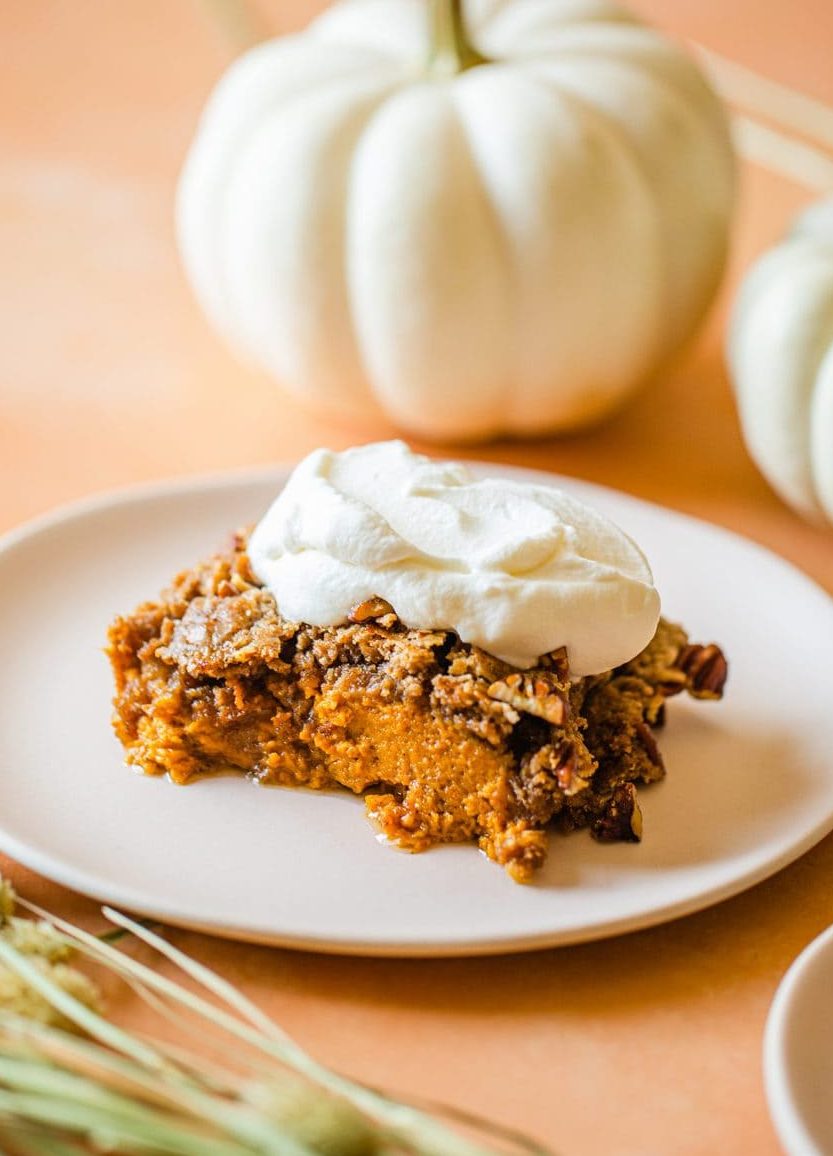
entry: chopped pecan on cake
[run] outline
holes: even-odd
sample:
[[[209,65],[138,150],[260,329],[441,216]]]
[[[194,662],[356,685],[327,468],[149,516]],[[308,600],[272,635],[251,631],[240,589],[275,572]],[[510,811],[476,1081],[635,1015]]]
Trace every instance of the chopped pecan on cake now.
[[[181,784],[217,770],[238,770],[264,783],[317,788],[340,786],[363,795],[370,816],[390,841],[416,852],[438,843],[474,841],[518,881],[528,881],[547,855],[548,830],[588,827],[599,840],[639,841],[643,827],[635,786],[659,780],[666,774],[653,732],[663,723],[666,699],[685,690],[696,698],[719,699],[727,675],[726,660],[717,646],[692,646],[682,628],[661,620],[653,641],[631,661],[600,675],[571,680],[564,650],[542,656],[535,670],[518,670],[445,630],[408,630],[383,598],[370,599],[356,607],[344,626],[318,627],[282,620],[273,597],[252,576],[242,535],[230,551],[178,576],[158,601],[146,603],[111,626],[108,651],[116,677],[115,728],[131,763]]]

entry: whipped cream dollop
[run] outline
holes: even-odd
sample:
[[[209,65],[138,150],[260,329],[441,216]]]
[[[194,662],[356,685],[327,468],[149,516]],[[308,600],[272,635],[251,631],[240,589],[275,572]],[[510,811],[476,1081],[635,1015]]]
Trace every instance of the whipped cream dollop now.
[[[464,465],[437,461],[414,453],[401,441],[361,446],[341,453],[318,449],[300,463],[249,539],[249,555],[254,574],[271,591],[284,618],[322,626],[341,624],[359,603],[374,595],[388,600],[407,627],[448,630],[517,667],[530,667],[543,654],[565,645],[574,676],[600,673],[630,659],[652,639],[658,619],[659,600],[647,561],[633,541],[606,517],[554,487],[502,478],[477,479]]]

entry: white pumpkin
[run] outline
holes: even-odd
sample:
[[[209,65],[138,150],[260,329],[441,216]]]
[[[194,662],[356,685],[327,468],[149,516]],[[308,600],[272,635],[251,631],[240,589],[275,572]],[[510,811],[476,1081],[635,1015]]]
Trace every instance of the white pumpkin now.
[[[470,0],[465,9],[472,41],[465,38],[459,0],[347,0],[328,9],[306,32],[260,45],[232,66],[209,101],[181,179],[177,229],[185,266],[203,307],[229,341],[289,386],[331,409],[360,411],[379,406],[404,427],[429,438],[462,439],[569,429],[598,419],[645,379],[690,335],[714,292],[722,269],[733,190],[733,161],[723,109],[693,62],[665,38],[603,0]]]
[[[819,203],[799,217],[790,235],[755,264],[746,277],[731,318],[728,353],[746,444],[754,460],[779,495],[804,516],[833,520],[833,198]]]

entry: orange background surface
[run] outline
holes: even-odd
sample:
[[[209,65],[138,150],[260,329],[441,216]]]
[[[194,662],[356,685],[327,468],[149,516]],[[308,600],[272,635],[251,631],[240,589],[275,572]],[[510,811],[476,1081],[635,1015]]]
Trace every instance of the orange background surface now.
[[[337,448],[392,432],[360,420],[348,429],[285,398],[268,379],[236,364],[207,327],[184,284],[173,243],[172,200],[177,173],[203,100],[236,48],[214,5],[193,0],[6,0],[0,8],[0,141],[0,530],[61,502],[107,487],[181,473],[292,459],[320,444]],[[341,959],[239,945],[176,931],[175,941],[240,984],[320,1058],[357,1077],[459,1105],[527,1130],[565,1156],[776,1153],[777,1145],[766,1112],[760,1066],[761,1034],[773,991],[795,954],[833,919],[833,837],[791,867],[733,901],[661,928],[584,947],[469,961],[408,962]],[[833,591],[833,532],[804,525],[775,498],[752,466],[742,446],[721,353],[727,310],[740,273],[810,197],[783,179],[746,167],[728,281],[704,331],[679,364],[605,427],[577,438],[484,446],[475,456],[553,470],[605,483],[740,531],[787,557]],[[664,27],[833,104],[833,4],[818,0],[639,0],[635,8]],[[93,919],[94,905],[5,862],[4,868],[27,896],[72,918]],[[256,10],[266,30],[294,30],[322,5],[311,0],[264,0]],[[124,1021],[142,1022],[141,1006],[127,995],[112,1008]]]

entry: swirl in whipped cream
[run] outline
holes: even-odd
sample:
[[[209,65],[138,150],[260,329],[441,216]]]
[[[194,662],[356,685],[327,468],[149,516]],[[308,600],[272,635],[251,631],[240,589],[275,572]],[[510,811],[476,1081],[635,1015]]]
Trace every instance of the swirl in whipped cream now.
[[[366,445],[340,453],[317,449],[301,462],[250,538],[249,553],[254,574],[272,593],[284,618],[322,626],[344,623],[353,607],[373,595],[387,599],[405,625],[419,629],[446,629],[517,667],[530,668],[541,655],[565,645],[575,677],[603,672],[630,659],[652,639],[659,613],[659,600],[646,559],[633,541],[604,516],[554,487],[502,478],[475,478],[464,465],[436,461],[411,452],[402,441]]]

